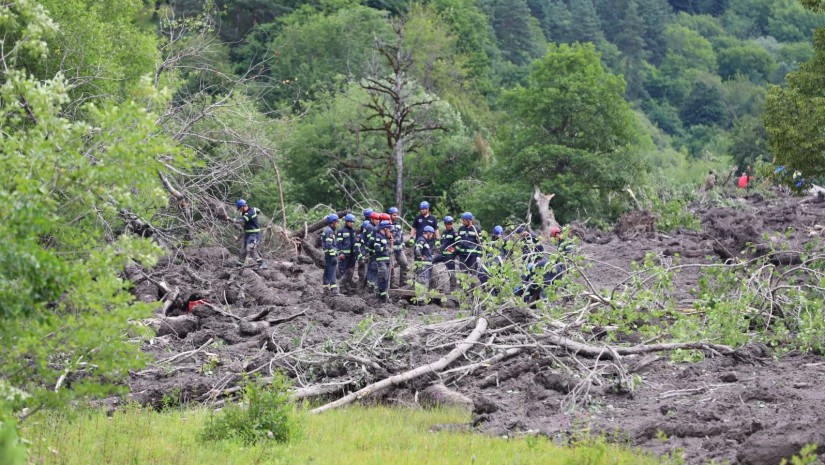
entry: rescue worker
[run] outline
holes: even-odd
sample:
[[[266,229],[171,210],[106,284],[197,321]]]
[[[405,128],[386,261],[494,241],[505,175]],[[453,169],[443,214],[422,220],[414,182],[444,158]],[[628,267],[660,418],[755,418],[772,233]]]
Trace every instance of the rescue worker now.
[[[434,235],[435,229],[428,225],[423,228],[421,237],[416,242],[414,249],[414,262],[416,273],[416,278],[419,283],[424,285],[426,290],[430,290],[431,271],[433,264]]]
[[[490,271],[503,263],[506,255],[506,249],[504,243],[503,235],[504,231],[502,226],[496,225],[493,229],[491,236],[491,243],[485,254],[483,259],[478,265],[478,270],[479,280],[482,285],[486,284],[489,278]],[[498,294],[494,290],[493,295]]]
[[[392,253],[392,222],[384,220],[380,222],[375,231],[372,243],[372,254],[376,263],[377,285],[377,293],[379,301],[385,303],[389,301],[388,295],[390,267],[390,256]]]
[[[410,245],[412,246],[423,233],[424,226],[431,226],[436,232],[435,237],[437,241],[440,240],[440,234],[438,231],[438,220],[429,212],[430,204],[426,201],[422,201],[419,206],[420,213],[413,221],[410,233]]]
[[[257,216],[258,212],[256,208],[250,207],[244,199],[240,199],[236,202],[236,206],[242,216],[235,218],[231,218],[225,215],[225,220],[235,223],[243,222],[244,237],[244,241],[237,265],[240,268],[244,266],[246,261],[247,256],[254,257],[260,269],[266,269],[266,264],[259,252],[257,248],[261,241],[260,228]]]
[[[478,260],[481,253],[481,238],[479,229],[474,224],[474,216],[469,212],[464,212],[461,217],[462,225],[458,231],[458,244],[457,253],[462,270],[475,275],[478,265]]]
[[[708,192],[712,190],[715,186],[718,178],[716,172],[712,169],[711,169],[705,179],[704,188],[704,192]]]
[[[544,289],[551,285],[567,271],[567,267],[565,263],[565,258],[573,253],[575,246],[572,238],[568,239],[563,238],[561,228],[557,227],[552,227],[549,232],[552,241],[556,241],[557,249],[560,254],[554,262],[547,258],[543,258],[533,263],[528,264],[527,269],[527,273],[523,277],[524,285],[520,288],[523,292],[525,302],[530,303],[545,297],[544,293]],[[539,282],[539,276],[541,276],[541,282]]]
[[[742,189],[747,189],[751,178],[748,174],[747,172],[743,172],[741,176],[738,179],[738,187]]]
[[[364,221],[358,231],[358,249],[359,253],[357,257],[358,282],[361,289],[366,288],[367,266],[369,253],[367,249],[366,250],[368,230],[372,228],[370,220],[373,210],[368,208],[363,211]]]
[[[381,221],[381,214],[378,212],[373,212],[370,218],[371,226],[372,226],[368,233],[367,237],[366,248],[369,253],[367,267],[367,277],[366,281],[367,285],[371,290],[375,290],[377,283],[377,270],[378,270],[373,251],[373,247],[376,233],[379,232],[377,228]]]
[[[395,262],[399,269],[399,274],[398,287],[400,288],[407,285],[407,278],[409,267],[409,263],[406,254],[404,253],[403,230],[401,223],[400,210],[396,207],[392,207],[387,210],[392,224],[393,246],[393,251]]]
[[[357,243],[357,234],[353,227],[355,216],[350,213],[345,215],[344,221],[345,225],[339,229],[336,235],[336,247],[338,251],[338,269],[337,278],[341,283],[341,288],[350,293],[353,289],[353,276],[355,270],[358,250]]]
[[[338,288],[336,280],[336,274],[338,267],[338,252],[336,246],[336,236],[335,232],[339,223],[339,218],[337,214],[333,213],[326,217],[327,226],[322,230],[321,240],[325,258],[325,263],[323,279],[324,294],[338,294]]]
[[[444,263],[448,271],[449,283],[448,293],[452,291],[456,288],[456,277],[455,273],[458,236],[457,230],[453,229],[454,221],[451,216],[445,216],[443,219],[445,229],[441,235],[440,248],[438,243],[435,248],[440,249],[440,255],[433,260],[433,264]]]
[[[517,228],[515,232],[519,239],[523,243],[522,248],[523,260],[526,262],[535,262],[541,259],[545,250],[538,237],[531,231],[527,225],[522,225]]]

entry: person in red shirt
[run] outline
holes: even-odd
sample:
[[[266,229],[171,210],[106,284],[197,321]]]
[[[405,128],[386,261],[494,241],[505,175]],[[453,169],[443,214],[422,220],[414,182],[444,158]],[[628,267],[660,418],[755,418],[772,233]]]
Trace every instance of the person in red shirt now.
[[[746,173],[742,173],[738,180],[738,187],[742,189],[744,189],[748,188],[749,180],[752,178]]]

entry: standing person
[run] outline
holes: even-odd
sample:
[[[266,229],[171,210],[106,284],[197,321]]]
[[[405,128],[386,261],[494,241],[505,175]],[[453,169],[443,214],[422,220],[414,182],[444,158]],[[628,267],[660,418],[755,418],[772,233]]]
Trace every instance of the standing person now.
[[[440,240],[440,234],[438,231],[438,220],[432,215],[431,215],[429,210],[430,206],[427,201],[422,201],[419,206],[420,214],[414,219],[410,233],[410,245],[412,246],[423,233],[423,228],[426,226],[431,226],[436,232],[435,237],[437,241]]]
[[[336,244],[338,252],[339,265],[338,270],[337,279],[341,281],[341,287],[346,291],[352,291],[353,283],[353,277],[355,269],[358,249],[357,244],[357,234],[353,227],[355,216],[351,214],[347,214],[344,219],[345,225],[339,229],[336,235]]]
[[[461,217],[462,225],[458,231],[458,257],[463,271],[468,271],[471,275],[476,273],[478,259],[481,253],[481,241],[480,232],[474,224],[474,218],[473,214],[469,212],[464,212]]]
[[[359,288],[363,290],[366,287],[367,267],[369,252],[367,249],[367,238],[369,231],[372,227],[370,220],[373,210],[368,208],[363,211],[364,221],[358,231],[358,247],[359,253],[357,258],[358,282]]]
[[[339,223],[339,218],[337,214],[333,213],[326,217],[327,226],[323,229],[321,238],[325,259],[325,265],[323,279],[324,294],[338,294],[338,288],[336,280],[336,274],[338,266],[338,252],[336,246],[336,236],[335,232]]]
[[[522,225],[517,228],[515,232],[519,238],[523,243],[522,248],[522,257],[525,262],[536,262],[542,258],[544,251],[544,247],[538,238],[530,229],[528,225]]]
[[[378,212],[373,212],[370,217],[371,227],[368,233],[366,241],[366,247],[369,253],[367,267],[367,285],[371,290],[375,290],[377,283],[377,274],[378,270],[373,249],[375,237],[381,220],[381,214]]]
[[[396,207],[390,207],[388,211],[392,225],[393,243],[393,251],[395,262],[399,268],[399,275],[398,288],[404,287],[407,283],[407,278],[409,267],[409,263],[406,254],[404,253],[403,230],[401,223],[400,210]]]
[[[478,265],[478,271],[479,279],[482,285],[486,284],[489,278],[489,271],[495,267],[499,266],[503,263],[506,252],[503,237],[503,227],[497,224],[493,229],[491,236],[491,245],[492,249],[488,249]]]
[[[225,220],[235,223],[243,222],[244,237],[244,241],[237,265],[238,268],[244,267],[247,256],[254,257],[260,269],[266,269],[266,264],[259,252],[257,248],[261,240],[260,228],[257,216],[259,211],[254,207],[250,207],[244,199],[239,199],[235,204],[241,215],[239,218],[231,218],[225,215]]]
[[[433,260],[433,264],[444,263],[448,271],[449,283],[448,292],[453,291],[456,287],[456,278],[455,274],[458,237],[458,232],[453,228],[454,222],[452,216],[444,216],[443,221],[445,228],[441,236],[440,244],[436,243],[436,248],[440,250],[440,255]]]
[[[430,225],[423,227],[422,236],[416,242],[414,249],[414,263],[416,271],[416,278],[418,282],[424,285],[426,290],[430,290],[430,281],[433,262],[434,235],[435,231]]]
[[[390,265],[390,256],[392,252],[392,225],[390,221],[382,221],[376,228],[372,244],[372,248],[374,259],[376,264],[377,284],[377,293],[379,301],[386,303],[390,300],[388,297]]]
[[[741,176],[739,177],[738,182],[738,187],[742,189],[748,189],[750,178],[747,173],[748,172],[743,172]]]

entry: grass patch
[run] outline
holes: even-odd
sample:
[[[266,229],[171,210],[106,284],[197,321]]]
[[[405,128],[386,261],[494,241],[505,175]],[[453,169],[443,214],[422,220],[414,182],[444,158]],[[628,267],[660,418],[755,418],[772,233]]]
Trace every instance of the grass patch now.
[[[599,440],[573,447],[560,447],[543,438],[506,439],[466,433],[446,432],[433,433],[428,430],[434,425],[466,422],[470,420],[468,412],[453,410],[422,410],[354,407],[306,417],[303,435],[285,444],[273,442],[248,446],[232,440],[201,443],[196,437],[210,415],[204,409],[158,412],[135,408],[124,409],[110,417],[103,412],[93,411],[71,416],[44,416],[28,420],[23,433],[31,441],[29,463],[70,465],[105,464],[131,464],[222,465],[243,464],[418,465],[427,464],[498,465],[537,464],[640,465],[666,463],[661,460],[626,449],[607,445]]]

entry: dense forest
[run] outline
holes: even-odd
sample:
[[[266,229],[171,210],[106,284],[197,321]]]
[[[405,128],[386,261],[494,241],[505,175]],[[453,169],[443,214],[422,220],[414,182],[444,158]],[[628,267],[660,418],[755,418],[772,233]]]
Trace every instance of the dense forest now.
[[[351,207],[371,198],[387,206],[401,201],[408,211],[424,198],[436,205],[436,212],[471,210],[486,220],[500,222],[525,215],[533,185],[557,194],[554,205],[563,220],[611,220],[625,208],[628,199],[614,195],[627,186],[699,182],[709,166],[752,166],[771,159],[762,114],[768,86],[785,84],[785,76],[813,56],[812,34],[825,20],[794,0],[665,1],[661,0],[485,0],[264,2],[219,0],[215,4],[186,0],[156,6],[155,16],[183,18],[211,15],[221,45],[212,49],[215,67],[247,78],[258,109],[283,129],[278,143],[288,201],[308,206],[321,204]],[[258,170],[251,176],[260,183],[247,194],[261,204],[273,204],[270,172]],[[408,107],[410,120],[399,125],[391,119],[398,106]],[[402,96],[381,90],[396,78],[402,79]],[[400,134],[405,151],[403,165],[394,160],[397,138]],[[188,76],[191,86],[211,77],[202,72]],[[226,91],[213,83],[214,94]]]

